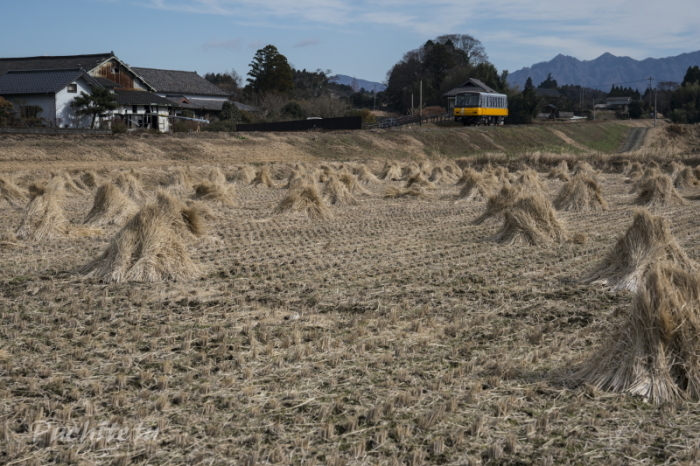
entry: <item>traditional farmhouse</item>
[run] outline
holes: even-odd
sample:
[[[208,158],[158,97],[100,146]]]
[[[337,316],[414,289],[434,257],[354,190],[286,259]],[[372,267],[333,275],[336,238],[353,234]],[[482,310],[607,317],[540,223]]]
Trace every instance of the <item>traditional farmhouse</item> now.
[[[478,79],[472,78],[468,78],[470,79],[460,86],[444,93],[443,96],[447,98],[447,111],[450,115],[453,112],[455,103],[456,95],[465,92],[476,92],[497,93],[497,92]]]
[[[15,105],[17,113],[22,116],[28,112],[28,105],[40,107],[33,110],[51,126],[62,127],[84,127],[89,125],[88,120],[77,117],[68,102],[74,97],[66,94],[91,93],[91,86],[98,86],[106,88],[113,92],[119,107],[114,113],[131,128],[157,129],[166,132],[169,128],[168,118],[180,105],[155,94],[155,88],[125,63],[111,52],[102,54],[43,57],[6,58],[0,59],[0,79],[17,89],[22,88],[38,91],[31,94],[10,94],[5,88],[0,89],[0,94]],[[36,84],[38,79],[51,79],[51,88],[66,75],[68,69],[80,78],[67,83],[65,94],[59,90],[56,99],[68,98],[66,102],[58,101],[52,105],[47,97],[46,89]],[[82,75],[76,74],[78,70],[82,70]],[[35,102],[30,105],[23,102]]]
[[[21,118],[32,121],[42,119],[57,127],[73,128],[89,126],[91,121],[90,117],[78,117],[70,105],[72,100],[81,92],[90,93],[92,87],[101,85],[82,68],[65,69],[9,71],[0,76],[0,95],[13,104]]]
[[[173,101],[179,105],[178,115],[181,115],[183,110],[189,110],[193,113],[194,117],[208,120],[219,115],[225,102],[230,100],[230,95],[202,77],[195,72],[134,67],[134,70],[156,89],[157,94]],[[237,102],[232,102],[240,110],[251,112],[257,111],[256,108]]]
[[[624,113],[628,113],[629,109],[629,105],[633,102],[631,97],[607,97],[605,100],[605,108],[609,110],[618,110]]]
[[[153,86],[158,95],[177,103],[183,109],[190,109],[197,118],[209,119],[213,116],[217,116],[222,110],[223,103],[229,100],[230,95],[200,76],[195,72],[134,67],[134,70]]]

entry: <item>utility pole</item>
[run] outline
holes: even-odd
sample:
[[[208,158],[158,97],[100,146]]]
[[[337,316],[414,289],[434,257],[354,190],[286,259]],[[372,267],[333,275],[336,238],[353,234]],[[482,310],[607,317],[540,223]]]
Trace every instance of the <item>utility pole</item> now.
[[[654,107],[654,127],[656,127],[657,123],[657,104],[658,90],[655,90]]]
[[[595,111],[595,98],[592,99],[593,109],[593,120],[594,122],[596,118]]]
[[[420,81],[420,89],[419,102],[420,120],[420,124],[418,125],[422,126],[422,102],[423,104],[422,95],[422,78]]]
[[[648,86],[649,92],[649,102],[650,108],[652,105],[652,101],[651,103],[652,95],[652,76],[650,76],[649,79],[649,88]]]

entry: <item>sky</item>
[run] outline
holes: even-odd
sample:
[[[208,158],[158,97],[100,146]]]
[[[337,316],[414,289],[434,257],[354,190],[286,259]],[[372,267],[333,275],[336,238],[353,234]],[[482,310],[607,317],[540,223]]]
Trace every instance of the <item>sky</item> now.
[[[3,26],[0,30],[0,57],[89,54],[113,51],[122,60],[132,66],[196,71],[200,74],[235,70],[244,80],[256,50],[272,43],[296,69],[320,69],[378,82],[385,81],[387,72],[404,54],[431,39],[444,34],[469,34],[482,42],[491,62],[500,70],[514,71],[552,58],[560,53],[589,61],[606,52],[637,59],[666,57],[700,50],[700,0],[578,0],[502,0],[495,2],[478,2],[467,0],[129,0],[0,0],[0,9]]]

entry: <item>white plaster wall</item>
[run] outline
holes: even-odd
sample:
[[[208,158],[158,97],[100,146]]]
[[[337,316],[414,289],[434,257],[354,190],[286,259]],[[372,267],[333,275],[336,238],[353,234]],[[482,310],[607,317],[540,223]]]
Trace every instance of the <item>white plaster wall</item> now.
[[[56,125],[61,127],[78,128],[89,128],[91,123],[91,116],[84,116],[80,117],[76,115],[74,110],[70,105],[74,98],[81,95],[81,91],[89,95],[91,94],[91,88],[85,78],[81,77],[74,82],[77,84],[77,93],[68,93],[67,87],[57,92],[55,96],[56,114]],[[96,120],[96,127],[98,127],[99,122]]]

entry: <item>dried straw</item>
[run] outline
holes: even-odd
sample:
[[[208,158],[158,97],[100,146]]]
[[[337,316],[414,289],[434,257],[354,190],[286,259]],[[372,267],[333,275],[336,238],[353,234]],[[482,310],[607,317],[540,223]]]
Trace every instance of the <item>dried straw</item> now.
[[[608,204],[602,194],[602,190],[599,184],[595,179],[584,173],[576,175],[569,181],[563,185],[558,195],[554,201],[554,205],[557,210],[582,212],[608,210]]]
[[[0,197],[9,204],[12,208],[19,209],[23,209],[27,201],[27,197],[25,194],[8,176],[0,175]]]
[[[356,205],[358,202],[354,195],[350,192],[345,184],[335,175],[331,175],[328,180],[324,185],[322,192],[322,194],[327,203],[333,205]]]
[[[331,213],[317,189],[315,184],[303,184],[289,190],[287,194],[275,209],[273,213],[277,214],[297,212],[306,215],[309,219],[316,220],[324,220],[332,217]]]
[[[414,187],[418,187],[430,189],[436,188],[434,184],[426,178],[425,178],[421,172],[419,172],[408,178],[405,187],[407,188]]]
[[[260,168],[256,174],[255,178],[252,180],[252,184],[256,187],[266,187],[270,188],[273,187],[277,187],[271,176],[271,168],[267,165],[265,165]]]
[[[121,224],[133,216],[138,210],[138,206],[118,188],[113,184],[108,182],[100,186],[95,194],[94,199],[93,206],[83,222],[84,224],[101,225]]]
[[[693,171],[690,167],[684,167],[679,171],[675,177],[674,182],[674,187],[678,189],[692,189],[697,187],[700,183],[700,182]]]
[[[484,175],[470,168],[466,168],[463,172],[460,181],[464,184],[457,196],[457,201],[465,201],[482,200],[487,198],[494,193],[498,186],[498,181],[496,177],[490,174]]]
[[[206,180],[194,187],[194,199],[213,202],[224,206],[231,207],[236,206],[235,195],[235,189],[234,185],[223,183],[217,183]]]
[[[700,280],[697,275],[673,263],[658,262],[649,270],[632,304],[632,312],[608,342],[601,347],[581,368],[574,376],[575,380],[587,383],[599,389],[625,393],[638,396],[655,403],[661,403],[688,398],[694,400],[700,399],[700,338]]]
[[[141,200],[147,195],[143,188],[140,181],[134,172],[122,172],[118,174],[114,180],[115,185],[131,198],[137,201]]]
[[[504,183],[500,190],[496,194],[489,196],[486,208],[483,214],[473,221],[473,225],[479,225],[483,223],[488,219],[501,216],[512,207],[521,195],[522,187],[512,185],[509,183]]]
[[[359,182],[366,184],[373,183],[377,183],[379,180],[366,165],[362,164],[357,168],[356,176]]]
[[[667,222],[664,218],[652,215],[646,210],[636,210],[632,224],[602,261],[581,280],[583,283],[602,284],[609,287],[614,291],[627,290],[636,291],[650,265],[663,261],[669,261],[687,270],[696,270],[696,265],[685,254],[672,236]]]
[[[386,198],[407,198],[407,197],[419,199],[432,199],[435,197],[433,195],[425,191],[423,188],[419,187],[406,188],[406,189],[393,186],[387,186],[384,193],[383,197]]]
[[[403,176],[401,168],[399,164],[395,162],[391,162],[387,161],[380,174],[379,179],[387,181],[397,181],[401,180]]]
[[[352,194],[358,194],[367,195],[372,194],[364,188],[360,183],[357,177],[350,173],[341,173],[338,177],[339,181],[343,183]]]
[[[642,179],[639,195],[635,201],[636,204],[649,207],[656,206],[685,205],[687,202],[675,189],[672,179],[667,175],[663,174]]]
[[[247,166],[240,167],[234,174],[232,178],[233,182],[245,185],[251,184],[254,179],[256,175],[256,171],[254,167],[249,166],[245,165]]]
[[[538,246],[567,240],[568,236],[557,217],[549,201],[542,195],[536,193],[520,197],[511,208],[505,211],[503,227],[490,239],[496,242],[510,244],[520,244],[524,243]]]
[[[204,233],[204,226],[197,208],[186,206],[166,192],[159,190],[156,202],[146,205],[121,229],[101,256],[81,269],[82,274],[109,282],[139,281],[152,282],[166,280],[193,279],[199,274],[199,269],[189,256],[185,243],[192,235],[200,235]]]
[[[65,217],[62,205],[65,195],[63,180],[57,177],[58,182],[50,182],[46,185],[33,185],[33,198],[26,208],[19,227],[16,231],[17,238],[38,241],[68,234],[69,224]]]
[[[545,195],[546,191],[544,186],[539,179],[538,173],[532,169],[528,169],[521,172],[514,184],[521,187],[524,191],[532,193],[536,193],[540,194]]]

